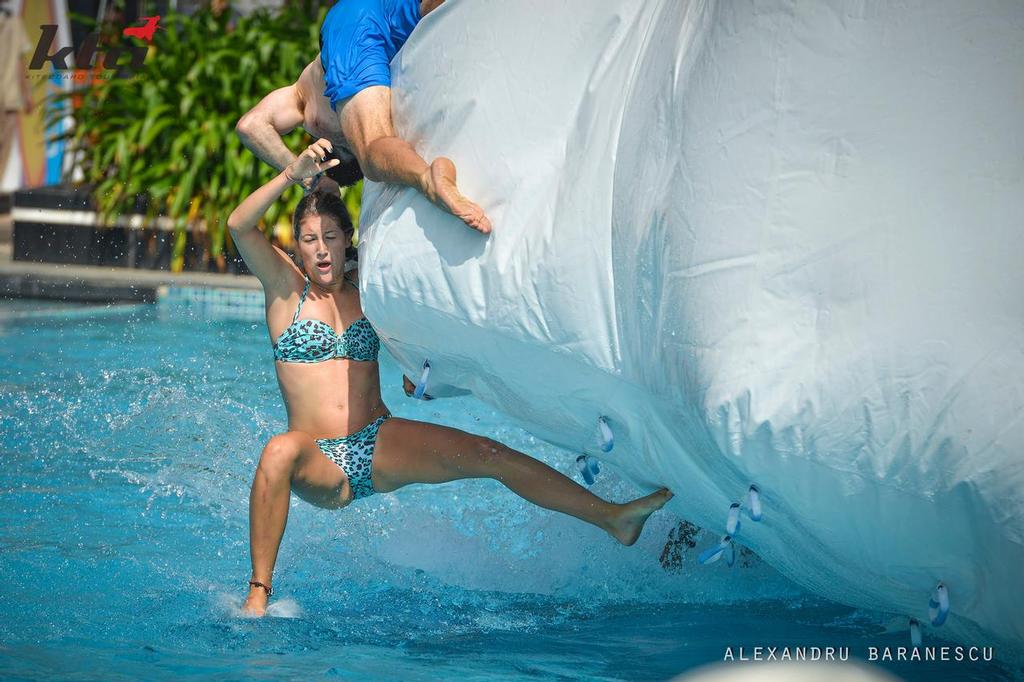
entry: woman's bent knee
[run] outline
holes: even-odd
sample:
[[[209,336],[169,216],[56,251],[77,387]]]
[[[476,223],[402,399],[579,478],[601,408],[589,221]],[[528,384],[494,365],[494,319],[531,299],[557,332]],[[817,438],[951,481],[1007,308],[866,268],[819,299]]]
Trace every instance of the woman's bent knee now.
[[[273,436],[264,447],[258,466],[268,472],[279,473],[285,472],[290,475],[294,470],[296,464],[300,458],[302,445],[301,440],[293,434],[286,433]]]

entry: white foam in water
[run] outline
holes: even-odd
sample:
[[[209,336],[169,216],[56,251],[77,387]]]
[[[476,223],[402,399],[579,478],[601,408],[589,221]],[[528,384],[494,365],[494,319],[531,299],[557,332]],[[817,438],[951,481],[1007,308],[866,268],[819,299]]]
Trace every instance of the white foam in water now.
[[[766,512],[761,523],[743,523],[742,542],[799,584],[841,602],[926,622],[929,593],[941,581],[954,597],[942,636],[975,644],[1024,640],[1024,611],[1018,608],[1024,564],[1024,390],[1024,275],[1020,255],[1024,101],[1024,3],[964,3],[959,0],[847,3],[524,0],[449,3],[427,16],[393,63],[397,131],[429,159],[444,153],[457,161],[463,193],[479,201],[495,223],[491,237],[475,234],[411,190],[368,183],[362,213],[361,282],[365,312],[410,377],[430,358],[432,395],[465,388],[525,424],[537,435],[577,453],[596,455],[595,414],[614,424],[615,450],[601,457],[641,485],[674,489],[670,509],[720,535],[728,506],[756,480]]]
[[[297,601],[291,598],[284,598],[272,597],[269,603],[264,617],[293,618],[299,618],[303,616],[303,610]],[[236,618],[256,618],[242,609],[246,597],[230,593],[217,593],[216,599],[217,603],[217,610]]]
[[[290,598],[283,598],[270,601],[268,605],[266,613],[267,616],[282,618],[300,618],[303,614],[303,610],[299,603],[295,600]]]
[[[242,618],[250,616],[243,611],[242,607],[244,603],[244,595],[240,597],[238,594],[219,592],[215,594],[216,610],[232,617]]]

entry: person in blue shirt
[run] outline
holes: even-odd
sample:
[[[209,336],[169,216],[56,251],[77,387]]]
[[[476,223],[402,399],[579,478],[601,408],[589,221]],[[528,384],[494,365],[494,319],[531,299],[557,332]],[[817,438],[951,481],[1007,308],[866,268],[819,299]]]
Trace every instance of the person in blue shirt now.
[[[340,0],[327,14],[321,27],[319,58],[307,65],[295,83],[272,91],[238,121],[236,129],[244,145],[265,161],[280,171],[297,158],[280,137],[300,125],[315,138],[328,138],[340,163],[330,169],[325,178],[307,180],[303,185],[307,192],[314,189],[338,192],[338,185],[354,184],[362,176],[374,181],[395,183],[414,187],[434,203],[461,219],[466,225],[485,234],[491,231],[490,221],[479,206],[462,195],[457,188],[455,163],[443,156],[427,163],[408,142],[396,137],[391,118],[391,85],[390,62],[423,16],[440,6],[444,0]]]

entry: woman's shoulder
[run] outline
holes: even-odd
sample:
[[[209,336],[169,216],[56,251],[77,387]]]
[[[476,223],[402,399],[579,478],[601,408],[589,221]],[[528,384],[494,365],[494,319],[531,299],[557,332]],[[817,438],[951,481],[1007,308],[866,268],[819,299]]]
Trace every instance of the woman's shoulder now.
[[[287,275],[285,283],[273,290],[264,287],[265,305],[265,317],[268,330],[275,339],[290,325],[295,312],[299,309],[308,280],[296,271]]]
[[[279,302],[291,300],[301,295],[308,284],[309,280],[297,267],[292,267],[282,274],[282,276],[275,287],[269,287],[265,285],[263,287],[268,307],[274,302]]]

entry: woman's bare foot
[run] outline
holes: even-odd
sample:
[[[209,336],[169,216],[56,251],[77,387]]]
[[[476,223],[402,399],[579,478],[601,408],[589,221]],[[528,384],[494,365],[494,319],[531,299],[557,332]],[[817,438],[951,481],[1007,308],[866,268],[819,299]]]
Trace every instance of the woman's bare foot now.
[[[250,586],[249,594],[242,607],[243,612],[248,616],[262,617],[266,612],[269,597],[266,592],[262,587]]]
[[[669,489],[663,488],[646,496],[617,506],[616,517],[610,521],[608,532],[623,544],[630,547],[637,541],[646,522],[651,514],[664,506],[674,495]]]
[[[444,157],[438,157],[432,162],[428,171],[424,173],[423,180],[425,189],[424,193],[432,202],[459,218],[468,226],[482,233],[486,234],[491,232],[491,223],[479,206],[466,198],[458,191],[456,183],[456,170],[452,161]]]

